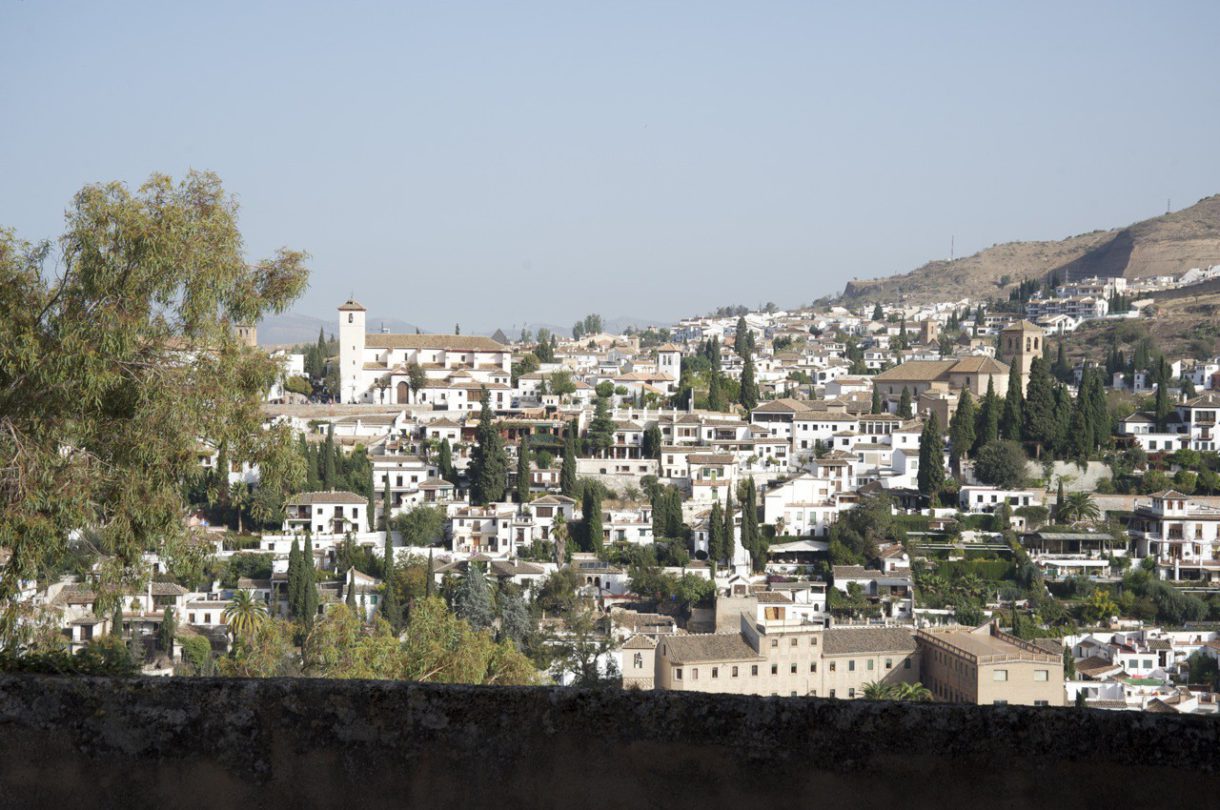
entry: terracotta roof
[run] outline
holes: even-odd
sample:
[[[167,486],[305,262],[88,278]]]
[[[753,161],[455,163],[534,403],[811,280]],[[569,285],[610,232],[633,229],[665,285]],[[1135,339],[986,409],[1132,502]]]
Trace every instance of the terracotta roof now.
[[[858,653],[909,652],[916,650],[916,644],[912,634],[908,629],[884,627],[842,627],[829,629],[824,632],[824,653],[829,655]]]
[[[366,311],[365,307],[353,299],[349,299],[337,309],[340,311]]]
[[[348,491],[324,491],[322,492],[310,492],[297,494],[285,502],[288,505],[333,504],[331,503],[366,505],[368,500],[363,496]]]
[[[664,641],[665,655],[672,663],[687,664],[706,662],[764,660],[743,638],[739,632],[729,634],[705,634],[667,637]]]
[[[429,349],[463,351],[507,352],[509,348],[487,337],[471,335],[415,334],[391,334],[371,333],[366,335],[365,348],[384,349]]]

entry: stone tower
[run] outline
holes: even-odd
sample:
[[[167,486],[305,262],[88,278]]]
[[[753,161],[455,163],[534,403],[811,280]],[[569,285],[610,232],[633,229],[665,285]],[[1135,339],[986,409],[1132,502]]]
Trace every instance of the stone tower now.
[[[234,327],[236,336],[240,342],[249,347],[253,348],[257,347],[257,330],[256,325],[250,324],[239,324]]]
[[[1027,320],[1021,320],[1005,326],[1000,335],[1000,359],[1011,367],[1010,373],[1020,375],[1022,392],[1026,390],[1029,381],[1030,369],[1034,358],[1042,356],[1044,349],[1045,331]]]
[[[364,362],[366,308],[352,298],[339,307],[339,353],[340,403],[358,403],[364,392],[361,382]]]

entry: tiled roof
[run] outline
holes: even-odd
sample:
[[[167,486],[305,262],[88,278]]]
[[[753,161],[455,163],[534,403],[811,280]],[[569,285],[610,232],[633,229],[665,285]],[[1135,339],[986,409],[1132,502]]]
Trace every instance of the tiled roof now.
[[[706,662],[764,660],[744,639],[739,632],[730,634],[705,634],[667,637],[663,643],[666,649],[666,655],[672,663],[687,664]]]
[[[901,652],[910,652],[916,650],[916,644],[913,636],[909,630],[901,628],[879,627],[840,627],[828,629],[824,633],[824,653],[830,655],[860,653]]]
[[[367,348],[380,349],[419,349],[498,352],[508,351],[507,347],[487,337],[471,335],[454,335],[432,334],[424,335],[371,333],[366,336],[365,344]]]
[[[297,494],[285,502],[288,505],[340,504],[367,505],[367,499],[363,496],[348,491],[325,491],[321,492],[310,492]]]

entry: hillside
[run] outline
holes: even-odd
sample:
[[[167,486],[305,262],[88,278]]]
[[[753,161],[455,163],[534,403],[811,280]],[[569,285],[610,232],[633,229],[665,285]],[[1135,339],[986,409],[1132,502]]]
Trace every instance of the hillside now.
[[[1004,243],[953,261],[932,261],[906,274],[875,280],[848,282],[841,298],[845,301],[899,300],[918,301],[945,300],[945,290],[953,290],[953,296],[983,299],[1006,296],[1013,286],[1028,278],[1043,279],[1056,272],[1062,277],[1117,276],[1132,278],[1153,275],[1182,273],[1193,267],[1220,264],[1220,194],[1203,199],[1191,207],[1112,230],[1092,232],[1057,241],[1021,242]]]

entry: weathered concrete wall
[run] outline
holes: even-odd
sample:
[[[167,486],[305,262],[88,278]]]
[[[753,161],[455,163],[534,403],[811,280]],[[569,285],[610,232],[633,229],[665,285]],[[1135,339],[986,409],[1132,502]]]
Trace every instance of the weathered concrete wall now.
[[[0,676],[0,807],[498,807],[734,808],[820,806],[855,807],[1081,807],[1208,806],[1219,790],[1220,723],[1210,718],[1069,709],[994,708],[612,691],[452,687],[407,684],[305,680],[101,679]]]

